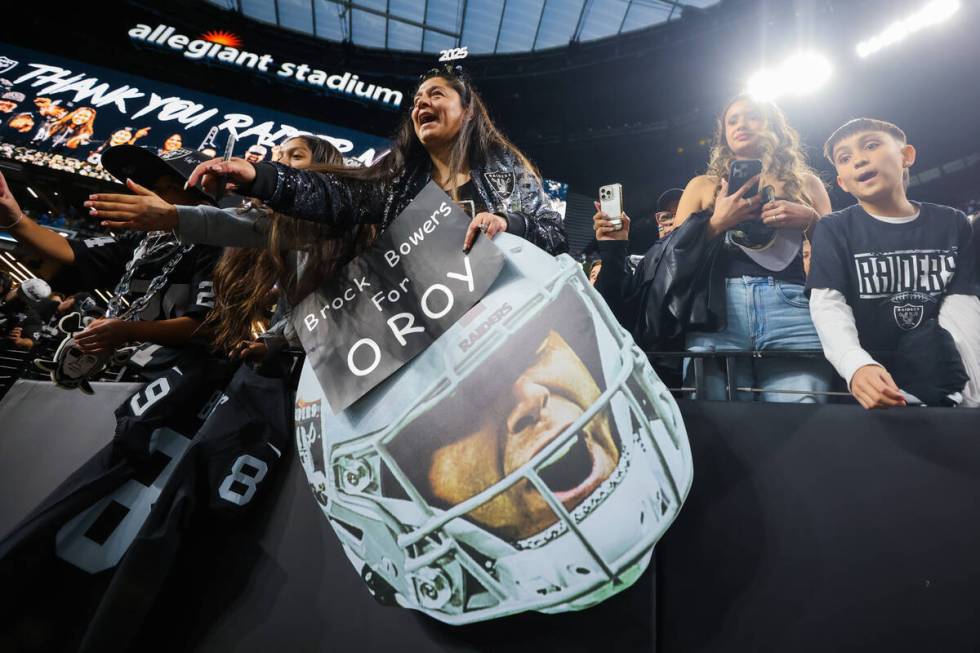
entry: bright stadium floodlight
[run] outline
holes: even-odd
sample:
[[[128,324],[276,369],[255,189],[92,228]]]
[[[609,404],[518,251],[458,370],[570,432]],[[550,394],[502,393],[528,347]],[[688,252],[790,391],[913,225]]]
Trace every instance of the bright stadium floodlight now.
[[[789,58],[776,68],[759,71],[749,78],[747,90],[750,95],[759,101],[771,101],[786,95],[801,96],[814,92],[827,83],[832,74],[832,65],[825,56],[813,52],[803,52]]]
[[[856,51],[859,57],[865,58],[888,46],[900,41],[921,30],[949,19],[960,7],[960,0],[933,0],[917,12],[890,25],[879,34],[861,42],[856,47]]]

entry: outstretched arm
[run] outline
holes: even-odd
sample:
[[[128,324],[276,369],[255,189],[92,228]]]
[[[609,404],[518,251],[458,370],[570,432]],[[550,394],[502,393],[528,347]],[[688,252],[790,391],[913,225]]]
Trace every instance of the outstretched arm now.
[[[183,316],[172,319],[153,321],[130,321],[115,319],[101,319],[95,321],[74,338],[80,350],[89,353],[95,353],[112,350],[130,342],[149,342],[162,345],[177,346],[187,344],[200,327],[201,322],[193,317]]]
[[[254,165],[240,159],[233,158],[229,160],[216,159],[200,164],[189,177],[187,184],[193,186],[199,183],[207,190],[215,190],[222,180],[238,191],[261,200],[272,209],[298,219],[338,226],[381,222],[383,215],[385,193],[379,181],[348,178],[331,173],[300,170],[278,163],[262,163]]]
[[[32,249],[42,256],[60,263],[71,264],[75,262],[75,255],[67,240],[55,232],[39,225],[23,214],[4,177],[0,172],[0,229],[7,229],[16,240]]]

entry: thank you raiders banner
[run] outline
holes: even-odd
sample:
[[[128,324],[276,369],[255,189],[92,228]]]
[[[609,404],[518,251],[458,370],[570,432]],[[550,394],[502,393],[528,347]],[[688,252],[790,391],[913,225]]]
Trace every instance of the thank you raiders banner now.
[[[429,346],[485,294],[503,267],[503,256],[488,238],[478,237],[468,255],[461,250],[470,219],[435,183],[430,182],[395,220],[370,251],[351,262],[337,276],[301,302],[293,312],[293,322],[333,412],[342,411]]]

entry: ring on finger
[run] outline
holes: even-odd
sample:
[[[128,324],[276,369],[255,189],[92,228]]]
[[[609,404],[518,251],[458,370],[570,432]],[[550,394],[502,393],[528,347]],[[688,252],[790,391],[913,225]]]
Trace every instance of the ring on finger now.
[[[481,223],[479,226],[480,231],[484,233],[485,234],[488,230],[489,227],[487,223]]]

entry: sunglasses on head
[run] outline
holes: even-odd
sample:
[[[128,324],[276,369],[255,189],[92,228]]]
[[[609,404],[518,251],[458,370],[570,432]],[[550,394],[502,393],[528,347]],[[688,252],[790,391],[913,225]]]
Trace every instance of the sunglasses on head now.
[[[420,84],[425,81],[434,77],[443,77],[452,79],[458,81],[462,84],[464,91],[462,95],[465,102],[468,98],[469,90],[469,80],[462,66],[446,63],[446,64],[432,68],[419,76],[419,80]]]

